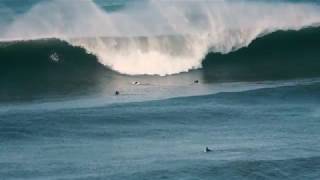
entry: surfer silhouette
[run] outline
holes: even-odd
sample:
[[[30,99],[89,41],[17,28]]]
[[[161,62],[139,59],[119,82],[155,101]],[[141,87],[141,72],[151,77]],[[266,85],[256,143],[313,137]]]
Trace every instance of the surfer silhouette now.
[[[211,152],[212,150],[207,147],[206,147],[204,151],[204,152],[208,153],[206,152]]]
[[[131,83],[134,85],[140,85],[140,82],[136,81]]]

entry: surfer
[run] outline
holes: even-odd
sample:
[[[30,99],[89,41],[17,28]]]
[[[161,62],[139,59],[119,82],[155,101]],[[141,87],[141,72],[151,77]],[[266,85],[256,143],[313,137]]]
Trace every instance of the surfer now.
[[[116,96],[121,94],[120,93],[119,91],[115,91],[115,94]]]
[[[140,85],[140,82],[136,81],[131,83],[134,85]]]
[[[204,151],[204,152],[208,153],[206,152],[211,152],[212,150],[207,147],[206,147]]]
[[[52,60],[54,62],[58,63],[60,60],[59,55],[55,52],[49,56],[50,60]]]
[[[199,80],[194,80],[194,83],[197,84],[199,83]]]

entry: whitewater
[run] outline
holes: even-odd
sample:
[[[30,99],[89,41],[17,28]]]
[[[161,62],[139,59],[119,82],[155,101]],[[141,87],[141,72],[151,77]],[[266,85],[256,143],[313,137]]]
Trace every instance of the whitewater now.
[[[161,76],[175,74],[201,68],[204,57],[210,52],[226,54],[247,46],[255,39],[279,30],[298,30],[308,27],[318,27],[320,22],[320,9],[318,5],[313,3],[233,1],[160,1],[152,0],[140,2],[134,1],[116,11],[104,10],[93,1],[63,0],[53,0],[38,3],[25,13],[15,16],[12,21],[8,22],[0,28],[1,32],[0,37],[1,41],[23,41],[55,38],[67,42],[71,45],[84,48],[87,52],[96,56],[100,63],[122,74],[135,75],[157,75]]]

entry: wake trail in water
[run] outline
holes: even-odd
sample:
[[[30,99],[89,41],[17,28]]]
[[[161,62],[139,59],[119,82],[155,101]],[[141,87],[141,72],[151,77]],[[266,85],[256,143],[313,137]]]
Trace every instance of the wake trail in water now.
[[[165,1],[148,1],[131,3],[118,11],[109,12],[102,9],[92,1],[60,0],[53,0],[40,3],[36,5],[28,12],[16,18],[16,20],[6,26],[0,36],[3,41],[38,39],[49,38],[58,38],[66,41],[72,45],[81,47],[98,57],[100,63],[109,67],[114,70],[124,74],[137,75],[143,74],[154,75],[167,75],[188,71],[192,69],[201,68],[204,57],[210,52],[225,54],[247,46],[258,37],[280,30],[298,30],[308,27],[318,26],[320,22],[320,15],[319,6],[311,3],[268,2],[236,1],[175,1],[171,2]]]

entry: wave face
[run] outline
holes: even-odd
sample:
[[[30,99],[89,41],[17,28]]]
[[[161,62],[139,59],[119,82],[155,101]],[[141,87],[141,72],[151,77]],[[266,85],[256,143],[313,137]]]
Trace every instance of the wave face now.
[[[320,60],[319,62],[320,54],[319,50],[320,38],[320,28],[308,28],[298,31],[280,31],[254,40],[249,46],[227,54],[213,53],[208,54],[203,62],[203,76],[208,82],[225,81],[246,81],[269,80],[273,80],[297,78],[305,78],[320,77]]]
[[[105,67],[98,63],[95,56],[86,53],[84,49],[71,46],[67,43],[56,39],[52,39],[48,40],[27,41],[11,42],[4,42],[0,43],[0,83],[1,81],[0,96],[0,100],[22,99],[20,98],[26,99],[35,98],[32,96],[40,96],[72,93],[86,91],[90,88],[98,85],[102,76],[101,73],[105,71]]]
[[[22,40],[30,40],[48,38],[57,38],[65,41],[74,46],[79,46],[97,57],[100,63],[120,73],[132,75],[146,74],[151,75],[166,75],[184,72],[202,67],[202,61],[209,52],[226,54],[247,46],[257,38],[279,30],[298,30],[312,26],[317,26],[320,21],[320,13],[318,5],[310,3],[268,2],[238,1],[175,1],[170,3],[162,1],[142,1],[134,2],[116,11],[107,11],[102,9],[92,1],[60,0],[42,2],[36,5],[27,12],[14,18],[15,20],[2,27],[0,37],[3,41]]]

